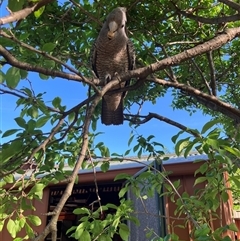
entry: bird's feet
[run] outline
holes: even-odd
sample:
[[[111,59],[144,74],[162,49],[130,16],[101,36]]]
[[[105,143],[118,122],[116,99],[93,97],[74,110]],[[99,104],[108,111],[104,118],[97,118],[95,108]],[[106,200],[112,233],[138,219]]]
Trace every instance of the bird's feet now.
[[[121,83],[121,79],[119,74],[116,72],[115,71],[114,76],[119,82],[120,83]]]
[[[105,79],[105,84],[104,82],[105,85],[110,82],[112,78],[110,74],[106,74]]]

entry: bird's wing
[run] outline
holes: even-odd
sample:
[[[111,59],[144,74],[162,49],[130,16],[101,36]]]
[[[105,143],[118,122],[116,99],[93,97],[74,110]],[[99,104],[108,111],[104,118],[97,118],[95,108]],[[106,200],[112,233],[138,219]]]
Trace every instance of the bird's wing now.
[[[97,54],[96,41],[95,41],[92,47],[90,57],[90,62],[92,66],[92,68],[94,72],[98,79],[99,77],[99,75],[98,75],[96,66]]]
[[[132,70],[135,69],[135,51],[134,46],[131,40],[129,39],[128,38],[127,47],[128,63],[128,70]],[[129,85],[130,84],[130,80],[127,80],[125,83],[125,87]],[[127,92],[123,92],[123,97],[125,97],[126,93]]]
[[[127,69],[132,70],[135,68],[135,51],[134,46],[131,40],[129,39],[128,38],[127,46],[127,50],[128,58],[129,68]]]

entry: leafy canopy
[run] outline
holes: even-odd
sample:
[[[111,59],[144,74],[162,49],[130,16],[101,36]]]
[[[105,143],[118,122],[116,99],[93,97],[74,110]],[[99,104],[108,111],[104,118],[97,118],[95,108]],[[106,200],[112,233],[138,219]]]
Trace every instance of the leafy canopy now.
[[[59,207],[45,230],[36,240],[41,240],[51,231],[54,238],[56,234],[54,226],[61,210],[70,194],[79,169],[89,167],[89,161],[100,156],[109,160],[122,158],[133,152],[140,158],[143,152],[157,159],[164,155],[164,146],[154,140],[156,132],[146,136],[136,135],[138,127],[155,119],[177,127],[181,130],[172,140],[175,145],[175,153],[187,156],[191,150],[195,149],[200,153],[206,153],[212,162],[204,165],[197,171],[207,176],[196,180],[196,184],[204,181],[209,184],[201,201],[197,197],[190,197],[186,194],[178,199],[178,212],[182,213],[190,210],[188,220],[198,223],[192,235],[198,240],[219,240],[219,235],[228,229],[235,231],[235,226],[227,226],[214,232],[208,225],[209,209],[216,211],[222,203],[228,200],[227,190],[222,182],[224,170],[235,174],[239,165],[240,134],[239,129],[240,115],[239,70],[240,3],[228,0],[212,1],[208,0],[200,1],[114,1],[64,1],[44,0],[24,1],[26,0],[1,2],[2,7],[7,3],[9,12],[5,11],[6,16],[1,18],[0,41],[0,93],[16,99],[16,107],[20,109],[20,115],[15,118],[16,126],[2,133],[0,180],[0,186],[6,188],[0,189],[1,207],[0,231],[6,225],[9,232],[16,241],[33,238],[34,233],[31,225],[41,225],[40,217],[32,215],[24,215],[24,211],[30,209],[34,210],[34,200],[41,200],[44,188],[50,183],[68,181],[66,191],[59,203]],[[96,137],[104,134],[97,131],[101,98],[110,88],[110,84],[117,86],[119,79],[103,87],[99,86],[99,82],[93,74],[89,61],[92,45],[97,36],[106,15],[114,8],[121,5],[128,9],[127,31],[135,46],[137,59],[136,70],[120,76],[121,81],[132,78],[125,102],[125,119],[133,131],[128,142],[129,148],[124,154],[114,153],[102,142],[96,142]],[[130,204],[122,200],[120,207],[115,207],[118,219],[113,220],[113,216],[108,216],[102,225],[93,214],[87,213],[88,217],[77,228],[73,237],[87,240],[110,239],[117,231],[123,240],[127,240],[130,231],[123,221],[133,219],[126,214],[132,211]],[[75,81],[85,88],[84,100],[75,106],[68,108],[59,95],[48,101],[44,93],[39,93],[32,88],[31,78],[35,78],[39,82],[60,78],[66,81]],[[205,124],[201,130],[192,130],[182,123],[167,118],[161,115],[161,108],[157,108],[160,101],[169,93],[173,96],[172,109],[182,109],[192,113],[199,111],[212,117],[212,121]],[[156,112],[141,116],[142,106],[150,103],[156,106]],[[166,195],[175,195],[179,185],[164,186],[168,191]],[[147,174],[148,181],[157,186],[160,194],[159,181]],[[27,231],[25,238],[19,239],[16,234],[23,228]],[[233,188],[239,189],[239,180],[232,175]],[[110,163],[106,161],[101,167],[103,171],[107,171]],[[74,171],[67,171],[63,168],[66,162]],[[203,212],[195,213],[197,204]],[[173,232],[170,240],[178,240]],[[182,133],[190,135],[179,140]],[[210,191],[217,187],[212,197]],[[162,176],[161,185],[167,177]],[[140,195],[140,191],[136,189],[135,194]],[[220,194],[219,199],[215,200],[216,195]],[[90,168],[97,164],[92,162]],[[150,231],[148,237],[155,233]],[[170,236],[166,236],[164,240],[168,240]],[[98,229],[91,229],[95,225]],[[153,191],[150,186],[149,193]],[[219,164],[222,168],[218,171]]]

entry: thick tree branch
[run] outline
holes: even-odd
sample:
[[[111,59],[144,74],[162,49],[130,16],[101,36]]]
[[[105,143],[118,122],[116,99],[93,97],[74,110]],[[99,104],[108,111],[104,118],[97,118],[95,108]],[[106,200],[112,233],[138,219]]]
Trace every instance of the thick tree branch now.
[[[219,0],[219,2],[221,2],[238,11],[239,13],[240,11],[240,4],[237,3],[232,1],[233,0]]]
[[[240,14],[236,14],[236,15],[220,17],[212,18],[207,18],[199,16],[189,13],[185,11],[181,11],[180,9],[179,13],[189,18],[197,21],[202,23],[209,24],[218,24],[223,23],[234,22],[240,20]]]
[[[209,24],[218,24],[237,21],[240,19],[240,14],[238,13],[239,14],[228,16],[219,17],[213,18],[207,18],[199,16],[192,14],[195,9],[195,11],[198,9],[192,8],[194,9],[184,11],[178,8],[176,4],[172,2],[173,5],[178,13],[183,15],[184,16],[202,23]],[[240,5],[237,4],[230,0],[223,0],[219,2],[221,2],[224,3],[230,7],[237,10],[239,13],[240,6]]]
[[[149,75],[157,71],[162,70],[170,66],[176,66],[183,62],[187,60],[195,57],[202,54],[219,48],[225,44],[229,42],[240,35],[240,27],[236,27],[236,28],[227,29],[223,32],[215,37],[204,43],[198,45],[173,56],[158,61],[145,67],[139,68],[135,70],[130,71],[127,73],[121,76],[121,81],[125,81],[132,78],[141,78],[146,79],[148,75]]]
[[[56,1],[54,0],[43,0],[38,2],[32,6],[27,7],[19,11],[12,13],[11,14],[11,15],[0,18],[0,26],[6,24],[18,21],[19,20],[26,18],[29,15],[35,11],[36,11],[42,7],[50,3]]]
[[[125,81],[132,78],[145,79],[150,75],[155,72],[166,68],[170,66],[176,66],[185,61],[192,58],[202,54],[219,48],[233,39],[239,36],[240,32],[240,27],[236,28],[228,29],[224,32],[218,35],[212,39],[202,44],[196,46],[183,52],[170,57],[164,59],[145,67],[130,71],[123,75],[118,77],[122,80],[120,81]],[[153,79],[152,81],[160,84],[165,86],[177,88],[186,91],[200,101],[205,102],[205,104],[210,105],[212,110],[218,110],[222,113],[239,122],[240,122],[240,111],[235,109],[231,106],[219,100],[215,97],[205,94],[198,90],[182,84],[176,83],[170,83],[163,80]],[[51,76],[56,76],[68,79],[83,81],[81,77],[74,75],[53,70],[45,69],[41,67],[37,67],[21,62],[17,60],[11,55],[9,51],[0,46],[0,52],[9,63],[14,66],[24,69],[42,73]],[[93,80],[92,82],[88,81],[89,84],[97,82],[99,80]],[[107,86],[113,85],[114,81],[111,81]],[[101,94],[105,92],[102,90]]]
[[[240,36],[240,27],[236,27],[238,28],[227,29],[222,33],[218,35],[212,39],[196,46],[185,51],[175,55],[156,62],[152,64],[145,67],[139,68],[135,70],[127,72],[127,73],[120,76],[121,81],[125,81],[129,79],[134,78],[146,79],[148,75],[149,75],[157,71],[162,70],[170,66],[176,66],[180,64],[180,63],[197,56],[219,48],[225,44],[229,42],[236,37]],[[0,45],[0,53],[7,61],[11,65],[19,68],[35,72],[41,73],[49,76],[60,77],[64,79],[79,81],[83,81],[83,79],[79,76],[59,71],[47,69],[37,66],[33,66],[30,64],[19,61],[7,50]],[[93,83],[99,85],[99,79],[87,79],[89,83]]]
[[[11,53],[0,45],[0,55],[1,55],[6,59],[7,63],[15,67],[29,71],[35,72],[37,73],[41,73],[48,76],[58,77],[69,80],[73,80],[79,82],[84,82],[90,85],[96,90],[97,90],[95,84],[96,86],[99,82],[99,80],[97,79],[92,79],[84,77],[84,79],[81,77],[80,76],[69,73],[49,69],[38,66],[34,66],[28,63],[21,61],[17,60]]]
[[[70,66],[64,62],[53,56],[43,51],[37,49],[27,44],[22,42],[19,40],[11,33],[11,35],[9,35],[2,30],[0,30],[0,35],[4,37],[13,41],[19,45],[29,50],[45,57],[46,58],[50,59],[59,64],[63,66],[70,71],[79,76],[84,80],[84,82],[88,83],[88,80],[79,72],[75,69]]]
[[[71,80],[79,81],[79,82],[83,81],[81,77],[76,75],[71,74],[59,71],[48,69],[42,67],[36,66],[34,66],[25,62],[17,60],[10,52],[0,45],[0,55],[1,55],[6,59],[7,63],[15,67],[29,71],[40,73],[44,74],[48,76],[60,77],[64,79]]]
[[[209,95],[198,90],[194,88],[183,84],[170,82],[160,79],[154,79],[153,81],[164,86],[176,88],[188,93],[189,95],[194,97],[195,98],[202,104],[214,111],[218,111],[231,118],[237,122],[238,123],[240,123],[240,110],[236,109],[230,105],[220,100],[216,97],[212,95]]]

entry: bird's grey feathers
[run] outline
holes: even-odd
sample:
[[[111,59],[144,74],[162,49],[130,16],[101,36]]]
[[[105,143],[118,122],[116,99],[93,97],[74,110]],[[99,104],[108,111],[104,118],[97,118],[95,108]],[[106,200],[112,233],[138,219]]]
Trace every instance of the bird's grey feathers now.
[[[125,31],[126,25],[126,9],[124,8],[118,7],[111,12],[107,17],[105,22],[94,44],[93,49],[91,60],[93,69],[96,75],[101,81],[102,85],[106,84],[113,79],[116,74],[120,75],[134,68],[135,60],[135,55],[133,45],[129,38],[127,36]],[[123,123],[123,100],[126,93],[119,92],[112,94],[106,93],[102,100],[102,108],[101,119],[103,124],[110,125],[118,125]],[[122,88],[129,84],[130,80],[125,82],[122,82],[116,87],[114,89]]]

